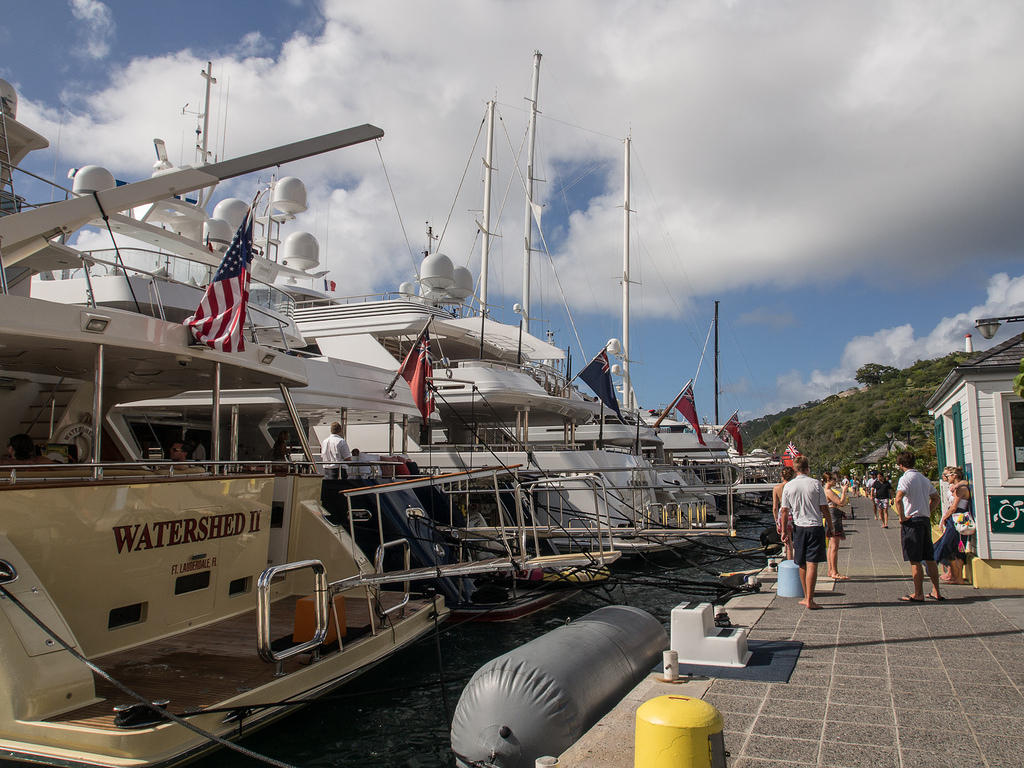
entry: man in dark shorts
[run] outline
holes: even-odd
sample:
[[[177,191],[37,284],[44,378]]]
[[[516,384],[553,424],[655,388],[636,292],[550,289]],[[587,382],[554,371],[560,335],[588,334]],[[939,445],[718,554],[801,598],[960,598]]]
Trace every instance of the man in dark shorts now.
[[[788,526],[791,517],[793,522],[792,535],[793,558],[800,569],[800,576],[805,598],[799,603],[812,610],[822,608],[813,600],[817,577],[817,564],[826,560],[826,531],[832,536],[832,521],[828,512],[827,499],[821,483],[808,475],[810,461],[804,456],[799,456],[794,461],[793,467],[797,474],[794,479],[786,483],[783,489],[780,510],[780,525],[785,541],[789,536]]]
[[[910,562],[914,592],[899,599],[904,602],[924,602],[923,585],[924,570],[926,569],[934,590],[926,597],[936,600],[944,600],[939,588],[939,575],[935,560],[931,535],[931,511],[939,504],[939,495],[932,483],[921,473],[915,469],[916,458],[909,450],[897,454],[896,463],[903,472],[898,482],[896,495],[893,503],[901,524],[901,541],[904,561]]]
[[[872,487],[872,493],[876,511],[877,513],[876,517],[881,520],[883,528],[888,528],[889,500],[891,493],[891,484],[886,473],[884,471],[879,474]]]

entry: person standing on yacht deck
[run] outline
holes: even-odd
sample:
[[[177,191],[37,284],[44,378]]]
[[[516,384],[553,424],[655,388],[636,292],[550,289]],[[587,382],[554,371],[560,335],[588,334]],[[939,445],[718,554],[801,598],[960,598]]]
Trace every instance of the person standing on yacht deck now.
[[[781,500],[784,487],[795,475],[794,470],[790,467],[782,467],[781,474],[782,481],[774,486],[772,492],[772,511],[778,533],[785,546],[786,560],[793,560],[792,534],[792,519],[789,520],[788,531],[788,535],[784,534],[780,514]]]
[[[323,442],[321,448],[321,457],[325,479],[339,479],[341,462],[351,460],[352,453],[346,440],[341,434],[343,426],[338,422],[333,422],[330,426],[330,434]]]
[[[904,561],[910,562],[914,592],[899,599],[903,602],[924,602],[923,579],[926,569],[934,590],[927,597],[936,600],[945,600],[940,591],[938,570],[934,557],[934,550],[931,535],[931,510],[938,505],[939,495],[932,483],[921,473],[915,469],[916,458],[911,451],[901,451],[896,458],[897,466],[904,471],[897,484],[897,490],[893,503],[901,525],[901,541]]]
[[[784,486],[782,494],[780,513],[782,528],[789,538],[787,527],[791,515],[793,522],[792,538],[795,562],[799,566],[801,581],[804,591],[804,599],[799,603],[813,610],[821,608],[814,600],[818,563],[826,561],[826,530],[829,536],[833,535],[832,521],[829,514],[827,498],[820,482],[808,475],[809,462],[806,456],[799,456],[794,460],[793,467],[797,475]]]

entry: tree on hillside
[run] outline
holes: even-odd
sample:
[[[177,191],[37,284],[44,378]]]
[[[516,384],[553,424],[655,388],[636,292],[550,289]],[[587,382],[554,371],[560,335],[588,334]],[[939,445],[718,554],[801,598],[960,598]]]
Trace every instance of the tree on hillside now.
[[[867,363],[859,368],[856,372],[855,377],[856,381],[864,385],[876,385],[888,380],[895,376],[899,375],[900,371],[893,367],[875,363]]]

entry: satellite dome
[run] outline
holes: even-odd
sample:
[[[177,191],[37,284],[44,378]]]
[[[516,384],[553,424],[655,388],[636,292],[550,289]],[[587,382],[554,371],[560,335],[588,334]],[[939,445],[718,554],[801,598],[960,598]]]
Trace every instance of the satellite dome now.
[[[282,262],[287,266],[304,271],[311,269],[319,264],[319,246],[317,240],[310,232],[292,232],[284,241],[282,245]]]
[[[608,340],[605,348],[608,354],[615,356],[622,355],[622,350],[621,343],[616,337]]]
[[[116,183],[112,174],[105,168],[94,165],[88,165],[81,168],[75,173],[72,186],[73,193],[77,195],[87,195],[91,193],[113,188]]]
[[[291,176],[280,179],[274,184],[271,201],[271,207],[278,211],[290,214],[300,213],[307,209],[307,196],[306,189],[302,181],[296,177]]]
[[[400,284],[398,288],[398,293],[403,296],[416,296],[416,287],[414,283],[409,281],[407,281]]]
[[[212,218],[224,220],[229,224],[233,236],[234,232],[240,227],[249,209],[249,205],[242,200],[237,198],[227,198],[222,200],[215,206]]]
[[[18,97],[16,91],[12,85],[5,80],[0,79],[0,102],[4,115],[12,119],[16,119]]]
[[[473,295],[474,287],[474,279],[472,274],[468,268],[460,266],[453,269],[453,286],[449,288],[449,292],[452,297],[461,301]]]
[[[230,223],[222,219],[216,218],[212,218],[204,221],[203,232],[203,239],[207,242],[217,251],[222,252],[226,250],[233,238],[235,230],[231,227]]]
[[[610,372],[614,375],[622,375],[623,370],[621,365],[616,363],[610,366]]]
[[[435,253],[428,256],[422,261],[420,269],[420,283],[430,289],[446,290],[452,286],[454,282],[453,274],[454,267],[451,261],[445,254]]]

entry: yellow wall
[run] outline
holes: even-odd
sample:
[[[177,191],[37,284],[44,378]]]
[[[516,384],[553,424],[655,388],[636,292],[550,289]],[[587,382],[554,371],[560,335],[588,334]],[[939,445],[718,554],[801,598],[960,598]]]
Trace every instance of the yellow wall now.
[[[973,586],[980,588],[1013,589],[1024,589],[1024,561],[1008,560],[988,560],[974,557],[971,562],[973,574]]]

